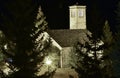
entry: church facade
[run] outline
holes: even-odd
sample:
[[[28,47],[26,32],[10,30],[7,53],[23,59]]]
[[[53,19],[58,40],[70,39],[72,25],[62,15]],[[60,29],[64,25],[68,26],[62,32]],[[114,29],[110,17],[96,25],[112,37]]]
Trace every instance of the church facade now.
[[[53,45],[59,48],[60,50],[60,67],[62,68],[66,68],[70,66],[70,55],[72,51],[73,53],[73,47],[75,43],[76,42],[78,41],[84,44],[88,39],[86,35],[86,34],[90,34],[91,36],[91,33],[87,30],[86,21],[86,6],[74,5],[73,6],[69,6],[69,13],[70,25],[69,29],[52,30],[49,30],[46,32],[50,35],[51,39],[52,37]]]

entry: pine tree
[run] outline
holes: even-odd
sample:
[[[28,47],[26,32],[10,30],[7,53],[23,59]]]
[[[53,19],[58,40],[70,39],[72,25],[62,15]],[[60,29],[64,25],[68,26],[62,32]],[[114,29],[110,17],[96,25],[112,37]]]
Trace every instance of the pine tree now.
[[[114,41],[115,45],[113,47],[114,49],[112,53],[111,54],[112,59],[113,63],[113,69],[115,77],[118,78],[120,77],[120,72],[119,74],[120,70],[120,58],[119,60],[120,56],[119,58],[120,54],[120,47],[119,49],[120,43],[120,31],[119,33],[120,29],[120,1],[118,0],[116,0],[116,5],[114,13],[115,11],[115,16],[114,20],[115,18],[114,22],[114,26],[116,29],[114,33],[115,33],[114,36],[115,43]]]
[[[5,76],[5,75],[3,71],[4,67],[3,69],[4,65],[3,63],[5,56],[4,58],[4,54],[2,52],[2,48],[5,44],[6,40],[5,42],[5,36],[1,30],[0,32],[0,78],[6,77]]]
[[[101,38],[102,40],[106,46],[107,47],[109,47],[113,44],[114,40],[112,34],[111,30],[110,32],[110,28],[108,22],[109,21],[105,21],[105,24],[103,28],[103,36]]]
[[[103,29],[103,34],[101,38],[101,39],[104,43],[104,52],[105,50],[104,55],[108,55],[112,52],[114,43],[114,41],[112,33],[110,30],[110,28],[108,22],[109,21],[106,21]]]
[[[98,53],[99,53],[100,49],[101,51],[100,47],[95,47],[100,45],[97,44],[96,46],[95,41],[91,40],[89,44],[88,42],[86,43],[84,44],[86,45],[83,45],[79,43],[76,44],[75,50],[75,54],[74,58],[78,57],[77,58],[76,61],[75,65],[76,63],[75,69],[79,74],[79,78],[94,78],[92,77],[97,78],[95,77],[99,78],[102,78],[101,71],[100,66],[99,68],[100,62],[100,58],[101,58]],[[97,43],[101,42],[99,40],[98,39]],[[96,70],[98,71],[95,71]]]
[[[2,50],[1,48],[5,45],[6,39],[5,41],[5,36],[1,30],[0,32],[0,61],[4,60],[3,59],[3,55]]]
[[[4,11],[0,13],[1,19],[3,21],[0,25],[3,27],[2,30],[4,33],[7,41],[6,42],[4,45],[0,45],[2,46],[1,48],[3,52],[2,53],[10,59],[6,61],[13,69],[10,70],[18,69],[14,71],[13,72],[10,76],[7,77],[13,78],[17,78],[21,77],[26,78],[34,78],[36,77],[35,72],[37,72],[37,66],[41,61],[42,63],[43,59],[45,56],[43,52],[49,45],[50,44],[50,40],[49,37],[45,40],[44,41],[45,37],[44,32],[47,28],[47,23],[45,20],[45,18],[41,10],[41,8],[39,8],[39,12],[37,12],[38,5],[33,1],[31,0],[26,0],[22,2],[21,0],[16,0],[18,1],[10,2],[9,4],[9,1],[4,4],[5,10],[9,12],[7,13],[11,15],[11,21],[8,14],[7,16]],[[36,15],[37,17],[35,21],[35,19]],[[9,7],[7,6],[8,4],[9,6]],[[26,5],[23,5],[24,4]],[[21,9],[18,9],[19,8]],[[5,30],[6,29],[8,30]]]
[[[102,49],[100,46],[104,44],[102,42],[102,41],[98,39],[99,40],[95,40],[91,38],[93,37],[89,35],[85,36],[83,36],[85,41],[83,42],[79,41],[78,40],[74,46],[73,50],[73,54],[71,55],[72,59],[71,62],[72,60],[71,64],[72,62],[72,67],[75,68],[76,72],[80,73],[79,74],[79,78],[94,78],[92,77],[97,78],[95,77],[99,78],[102,78],[100,68],[99,66],[100,62],[100,58],[101,58],[99,54],[99,53]],[[98,44],[101,43],[102,43],[101,45]],[[97,70],[99,71],[94,71]],[[88,40],[85,40],[86,39]]]
[[[77,41],[74,47],[74,50],[72,55],[72,59],[73,63],[72,65],[79,74],[79,78],[111,78],[113,76],[112,73],[112,62],[109,56],[110,56],[110,53],[112,49],[113,39],[111,31],[110,33],[110,29],[108,23],[109,22],[106,22],[103,30],[104,32],[102,33],[104,33],[101,39],[99,39],[89,38],[89,42],[85,42],[85,44],[81,44],[78,40],[78,43]]]
[[[36,19],[35,22],[35,27],[31,30],[35,33],[33,33],[30,35],[36,39],[38,36],[40,32],[41,34],[44,30],[45,32],[48,27],[47,24],[48,26],[48,24],[45,19],[47,18],[45,17],[44,16],[44,15],[42,11],[41,6],[39,6]]]
[[[114,77],[113,76],[113,71],[112,73],[113,70],[112,65],[112,61],[110,56],[113,51],[114,40],[113,37],[111,30],[110,32],[110,28],[108,22],[109,21],[105,21],[105,24],[103,30],[103,37],[102,35],[101,39],[104,43],[103,48],[104,50],[103,55],[101,61],[102,59],[102,63],[101,63],[104,76],[108,78]]]

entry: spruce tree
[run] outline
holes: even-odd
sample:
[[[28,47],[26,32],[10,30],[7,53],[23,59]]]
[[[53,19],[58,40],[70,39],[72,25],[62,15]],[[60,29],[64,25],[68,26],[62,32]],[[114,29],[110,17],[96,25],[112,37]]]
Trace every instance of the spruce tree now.
[[[3,53],[2,52],[2,48],[5,44],[6,40],[5,41],[5,36],[1,30],[0,33],[0,78],[6,77],[5,76],[5,74],[3,70],[4,70],[3,66],[4,67],[3,61],[4,63],[4,58],[5,58]]]
[[[100,66],[99,66],[101,61],[100,58],[101,58],[99,54],[100,50],[101,50],[99,46],[102,46],[95,43],[100,43],[100,40],[97,40],[97,42],[92,40],[88,43],[87,41],[85,44],[86,45],[83,45],[79,43],[77,43],[75,49],[75,53],[74,58],[76,58],[77,57],[75,65],[75,69],[79,74],[79,78],[94,78],[92,77],[97,78],[95,77],[99,78],[102,78]]]
[[[85,42],[85,44],[83,44],[78,41],[76,43],[74,47],[73,54],[71,55],[72,57],[72,61],[73,61],[72,65],[79,74],[79,78],[111,78],[113,77],[112,68],[112,62],[110,58],[110,54],[112,50],[113,41],[112,32],[111,34],[110,29],[107,21],[106,20],[105,25],[103,31],[103,35],[101,39],[95,39],[91,37],[92,38],[88,38],[89,40],[89,42]]]
[[[115,45],[113,47],[114,49],[112,53],[111,54],[112,59],[113,63],[113,68],[114,74],[116,78],[120,78],[120,72],[119,74],[120,70],[120,58],[119,60],[120,56],[120,47],[119,49],[120,43],[120,1],[118,0],[116,0],[116,4],[115,11],[114,10],[115,15],[114,20],[115,18],[114,25],[114,26],[116,29],[114,33],[115,33],[114,36],[115,41]]]
[[[101,39],[104,43],[106,46],[107,47],[113,46],[112,45],[114,41],[111,30],[110,31],[110,27],[108,21],[105,21],[105,23],[103,29],[103,34],[101,38]]]
[[[108,78],[109,78],[113,77],[113,73],[112,70],[113,72],[112,64],[111,53],[113,52],[113,48],[114,42],[113,36],[111,31],[110,28],[108,21],[105,21],[105,23],[103,29],[103,37],[102,35],[101,39],[104,43],[103,48],[104,53],[103,51],[103,55],[101,59],[102,61],[101,66],[103,67],[101,67],[103,71],[102,71],[104,76]]]
[[[0,14],[1,14],[0,16],[2,21],[0,25],[3,27],[2,30],[4,33],[7,41],[6,42],[4,45],[0,45],[2,46],[1,48],[3,52],[1,52],[11,60],[6,61],[10,66],[14,67],[13,70],[16,69],[18,69],[11,74],[7,76],[9,77],[7,78],[17,78],[21,77],[26,78],[34,78],[36,77],[35,72],[37,72],[37,65],[41,62],[42,62],[45,55],[42,52],[49,46],[50,42],[49,36],[46,40],[45,40],[43,31],[44,32],[47,28],[47,23],[45,20],[45,18],[41,10],[41,8],[37,9],[39,4],[35,3],[37,1],[27,0],[17,0],[13,2],[11,2],[7,1],[7,2],[3,4],[4,9]],[[7,16],[5,11],[8,11],[8,15]],[[11,19],[9,16],[10,13]],[[38,13],[37,11],[38,9]],[[26,5],[23,5],[24,4]]]
[[[100,53],[100,55],[99,56],[99,53],[102,49],[101,47],[103,44],[103,42],[102,41],[98,39],[99,40],[95,40],[91,37],[93,36],[88,35],[86,36],[82,36],[84,37],[84,41],[82,42],[78,40],[75,44],[73,48],[73,54],[70,56],[72,57],[71,64],[74,69],[75,67],[76,72],[80,73],[79,74],[79,78],[94,78],[92,77],[102,78],[102,77],[99,65],[100,65],[100,60],[101,56],[100,56],[102,53]],[[95,71],[96,70],[98,71]]]

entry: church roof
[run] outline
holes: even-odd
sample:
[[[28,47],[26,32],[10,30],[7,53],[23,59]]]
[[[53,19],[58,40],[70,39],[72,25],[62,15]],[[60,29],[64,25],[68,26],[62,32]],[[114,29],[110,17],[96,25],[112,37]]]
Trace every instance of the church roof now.
[[[86,42],[84,41],[89,41],[87,35],[86,34],[92,35],[91,34],[88,30],[82,29],[72,29],[74,30],[66,29],[62,29],[60,30],[49,30],[47,31],[48,33],[60,46],[65,47],[69,47],[74,45],[76,41],[78,41],[83,44]]]

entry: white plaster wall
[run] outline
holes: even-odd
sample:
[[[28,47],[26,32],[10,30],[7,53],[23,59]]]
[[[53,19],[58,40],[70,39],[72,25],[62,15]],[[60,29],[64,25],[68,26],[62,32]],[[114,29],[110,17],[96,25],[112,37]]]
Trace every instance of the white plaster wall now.
[[[70,6],[69,8],[70,14],[69,12],[70,16],[69,14],[70,22],[70,29],[86,29],[86,6],[82,6],[74,5],[75,6]],[[84,16],[79,16],[79,11],[82,11],[81,15],[82,15]],[[73,15],[74,15],[74,16],[73,17]]]

